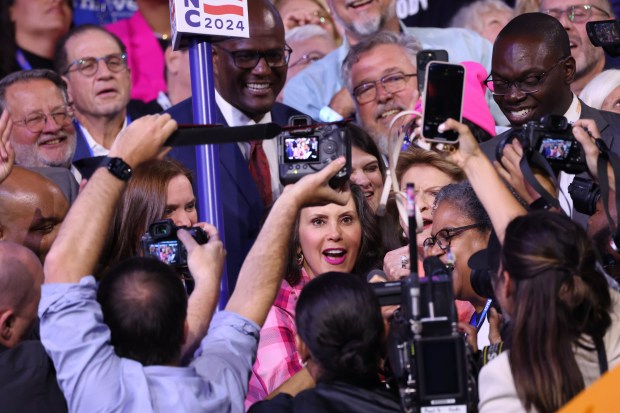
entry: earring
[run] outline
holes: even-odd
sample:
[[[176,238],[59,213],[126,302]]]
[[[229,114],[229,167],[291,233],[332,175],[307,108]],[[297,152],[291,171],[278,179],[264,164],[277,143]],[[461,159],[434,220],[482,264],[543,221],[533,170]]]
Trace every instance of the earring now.
[[[301,267],[303,265],[304,261],[304,256],[302,252],[300,250],[297,254],[296,261],[298,266]]]

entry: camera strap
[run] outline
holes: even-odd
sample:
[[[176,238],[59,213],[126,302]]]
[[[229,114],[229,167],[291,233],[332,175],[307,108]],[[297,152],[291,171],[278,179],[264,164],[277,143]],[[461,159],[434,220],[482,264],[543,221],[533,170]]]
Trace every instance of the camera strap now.
[[[609,178],[607,174],[607,167],[610,163],[614,175],[615,181],[620,183],[620,157],[616,154],[610,151],[605,142],[601,139],[596,139],[595,142],[600,151],[597,161],[597,173],[599,180],[599,184],[601,195],[603,202],[603,207],[606,214],[613,242],[615,245],[614,249],[620,248],[620,229],[615,221],[612,217],[609,210],[609,194],[610,190],[609,183]],[[616,212],[616,218],[620,217],[620,191],[615,190]]]
[[[600,336],[594,336],[593,339],[596,348],[599,367],[600,372],[601,376],[608,371],[608,365],[604,342]]]
[[[549,176],[556,188],[560,188],[559,183],[555,174],[551,167],[541,153],[537,152],[534,152],[528,157],[524,155],[521,159],[519,165],[525,179],[533,188],[547,203],[549,205],[561,211],[562,211],[559,200],[551,195],[538,181],[535,177],[530,166],[530,162],[544,170]]]

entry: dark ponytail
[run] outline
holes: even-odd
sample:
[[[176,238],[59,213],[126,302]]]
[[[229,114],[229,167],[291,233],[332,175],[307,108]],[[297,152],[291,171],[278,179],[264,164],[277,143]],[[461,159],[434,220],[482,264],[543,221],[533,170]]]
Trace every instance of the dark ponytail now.
[[[574,354],[574,345],[586,347],[580,340],[583,335],[602,338],[611,323],[609,312],[611,305],[610,293],[604,276],[596,271],[596,253],[584,230],[564,215],[543,211],[516,218],[508,225],[502,253],[502,266],[515,284],[512,340],[509,360],[518,395],[527,410],[534,408],[541,413],[556,411],[584,388],[585,384]]]
[[[308,348],[313,358],[321,368],[321,380],[329,381],[340,380],[363,387],[377,382],[378,378],[380,355],[382,351],[384,332],[384,326],[379,304],[372,291],[365,282],[350,274],[329,272],[314,279],[304,287],[296,307],[296,322],[298,333]]]

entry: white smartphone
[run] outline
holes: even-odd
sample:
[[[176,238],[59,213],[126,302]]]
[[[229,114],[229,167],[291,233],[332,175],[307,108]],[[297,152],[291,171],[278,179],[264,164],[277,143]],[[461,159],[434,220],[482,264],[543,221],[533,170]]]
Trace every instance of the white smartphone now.
[[[423,101],[422,136],[428,141],[449,144],[456,144],[458,140],[458,133],[454,131],[446,131],[441,133],[437,130],[438,126],[450,118],[460,121],[462,120],[462,109],[465,79],[465,66],[458,64],[436,61],[432,61],[427,64]]]

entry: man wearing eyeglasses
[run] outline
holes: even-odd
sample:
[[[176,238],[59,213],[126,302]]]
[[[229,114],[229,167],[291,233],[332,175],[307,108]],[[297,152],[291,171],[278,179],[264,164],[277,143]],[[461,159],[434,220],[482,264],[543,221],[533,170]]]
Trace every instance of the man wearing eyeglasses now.
[[[338,48],[288,82],[283,92],[284,96],[283,102],[315,118],[325,121],[334,121],[353,115],[355,110],[354,103],[346,88],[347,79],[342,77],[341,69],[344,59],[350,48],[364,39],[383,31],[388,31],[410,35],[418,39],[424,49],[447,49],[450,62],[474,61],[483,65],[488,71],[490,67],[491,44],[475,32],[465,29],[447,28],[407,27],[397,18],[396,0],[330,0],[328,3],[332,14],[345,30],[343,44]],[[493,114],[497,124],[507,124],[506,120],[494,104],[491,98],[486,96],[492,107]]]
[[[10,141],[15,151],[16,164],[27,167],[51,167],[70,168],[72,159],[76,146],[76,140],[75,131],[72,123],[73,115],[67,101],[67,87],[64,81],[55,73],[46,69],[15,72],[7,76],[0,81],[0,111],[5,110],[9,112],[13,126],[10,132]]]
[[[61,74],[67,83],[70,97],[75,113],[78,142],[74,160],[107,155],[117,135],[130,121],[127,112],[127,106],[130,100],[131,84],[130,72],[127,66],[127,58],[124,45],[115,36],[98,26],[84,25],[74,29],[60,41],[55,59],[56,70]]]
[[[578,0],[542,0],[539,10],[558,19],[568,34],[571,48],[571,54],[576,62],[576,71],[574,79],[571,85],[571,90],[578,95],[591,79],[606,68],[606,60],[604,50],[600,47],[595,47],[589,39],[586,29],[586,22],[613,19],[614,15],[608,0],[592,0],[588,1]]]
[[[216,123],[231,126],[240,126],[272,122],[286,126],[290,117],[301,113],[275,101],[286,80],[288,63],[292,50],[285,42],[284,26],[278,11],[269,0],[249,0],[248,7],[250,37],[223,40],[212,44],[216,110]],[[227,260],[228,285],[231,292],[242,263],[258,232],[265,207],[271,204],[283,190],[279,179],[277,143],[274,139],[251,143],[244,142],[219,145],[221,189],[220,197],[223,201],[223,211]],[[194,124],[191,97],[167,110],[179,124]],[[179,160],[195,173],[197,173],[195,147],[177,147],[170,152],[170,156]]]
[[[620,114],[596,110],[583,103],[571,90],[571,84],[577,71],[575,58],[571,54],[571,44],[568,33],[556,19],[542,13],[528,13],[516,17],[503,28],[494,44],[492,66],[492,70],[485,83],[492,92],[495,100],[510,122],[513,127],[520,127],[530,121],[540,121],[542,116],[553,115],[564,116],[571,123],[579,119],[593,119],[601,132],[602,138],[612,151],[620,152],[620,144],[614,141],[614,136],[620,136]],[[523,183],[523,177],[520,171],[519,164],[523,151],[519,144],[508,144],[503,152],[502,164],[507,168],[500,168],[500,174],[504,177],[516,188]],[[495,153],[498,142],[515,131],[511,129],[482,144],[481,147],[490,159],[495,159]],[[573,176],[562,173],[560,177],[560,185],[565,194]],[[566,197],[561,197],[560,202],[567,211],[572,210],[572,201]],[[572,216],[585,225],[585,217],[574,214]]]

